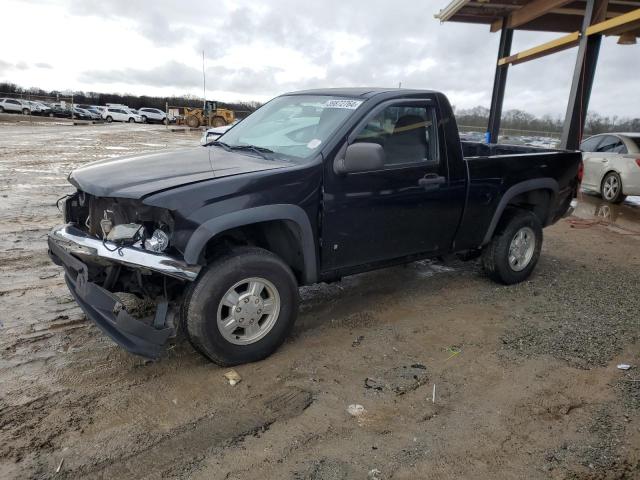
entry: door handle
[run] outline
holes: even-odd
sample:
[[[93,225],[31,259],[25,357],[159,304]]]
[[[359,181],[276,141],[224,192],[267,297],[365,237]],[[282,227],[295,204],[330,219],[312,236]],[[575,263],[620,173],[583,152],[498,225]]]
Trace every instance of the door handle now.
[[[436,187],[445,183],[446,183],[446,178],[443,176],[439,176],[435,174],[428,174],[418,180],[419,185],[426,188],[431,187]]]

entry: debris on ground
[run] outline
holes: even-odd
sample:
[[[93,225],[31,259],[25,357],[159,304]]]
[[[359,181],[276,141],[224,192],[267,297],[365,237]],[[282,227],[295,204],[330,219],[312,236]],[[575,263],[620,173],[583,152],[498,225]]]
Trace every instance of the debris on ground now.
[[[363,335],[359,335],[352,343],[352,347],[356,347],[359,346],[364,339],[366,337]]]
[[[381,480],[380,474],[381,476],[381,472],[379,469],[375,468],[368,472],[367,479],[370,480]]]
[[[242,379],[240,375],[234,370],[231,370],[225,373],[224,372],[224,376],[228,381],[231,386],[234,386],[239,383]]]
[[[631,369],[631,365],[627,364],[618,364],[617,367],[618,369],[623,370],[627,370]]]
[[[365,388],[380,391],[389,391],[393,392],[397,395],[401,395],[416,389],[428,382],[428,378],[425,365],[417,363],[409,366],[395,367],[385,371],[377,376],[366,377],[364,383]]]
[[[347,411],[351,416],[356,417],[360,417],[366,414],[366,410],[362,405],[358,404],[351,404],[347,407]]]

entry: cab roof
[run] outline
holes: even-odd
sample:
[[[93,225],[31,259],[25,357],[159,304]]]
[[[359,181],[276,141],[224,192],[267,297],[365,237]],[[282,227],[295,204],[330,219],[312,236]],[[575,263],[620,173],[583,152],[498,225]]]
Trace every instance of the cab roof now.
[[[395,88],[383,88],[361,87],[355,87],[351,88],[335,88],[313,89],[286,93],[285,95],[319,95],[352,97],[370,98],[377,95],[384,94],[396,94],[399,96],[403,96],[430,93],[438,93],[432,90],[419,90]]]

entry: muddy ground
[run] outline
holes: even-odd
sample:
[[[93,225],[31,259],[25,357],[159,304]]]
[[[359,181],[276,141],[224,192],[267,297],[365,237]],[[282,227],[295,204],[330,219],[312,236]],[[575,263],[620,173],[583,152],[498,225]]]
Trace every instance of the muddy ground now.
[[[507,288],[488,281],[475,262],[422,262],[346,278],[340,283],[302,289],[302,311],[292,336],[269,360],[236,368],[243,380],[232,388],[222,375],[227,371],[208,362],[184,342],[174,345],[162,360],[151,363],[123,352],[86,320],[65,288],[61,271],[47,259],[45,240],[48,229],[62,220],[54,201],[71,190],[64,178],[71,169],[89,160],[198,143],[197,136],[168,132],[162,127],[118,125],[84,127],[0,125],[0,478],[383,479],[503,478],[534,479],[640,479],[640,366],[639,329],[640,241],[637,207],[632,203],[606,211],[596,197],[583,196],[579,215],[604,220],[602,224],[563,221],[546,230],[542,258],[531,281]],[[349,404],[361,404],[367,411],[358,418],[347,414]],[[621,362],[635,366],[626,372],[615,368]]]

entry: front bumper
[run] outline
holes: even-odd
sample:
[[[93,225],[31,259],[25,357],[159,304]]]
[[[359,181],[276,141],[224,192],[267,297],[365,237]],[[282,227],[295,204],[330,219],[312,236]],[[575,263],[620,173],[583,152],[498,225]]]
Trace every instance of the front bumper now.
[[[111,242],[104,242],[87,234],[72,224],[67,224],[54,227],[49,234],[49,243],[54,242],[68,252],[80,258],[86,257],[90,260],[121,264],[135,268],[143,268],[183,280],[192,281],[197,278],[201,267],[189,265],[182,261],[173,257],[133,247],[119,247]]]
[[[90,237],[72,225],[65,225],[52,229],[48,239],[49,255],[53,262],[65,268],[65,280],[72,295],[84,312],[100,329],[117,343],[131,353],[154,359],[160,356],[168,339],[176,330],[167,324],[168,303],[166,299],[157,304],[155,315],[141,319],[135,318],[127,312],[118,297],[95,283],[89,281],[88,266],[80,259],[87,256],[92,260],[120,263],[132,267],[145,268],[186,280],[194,280],[200,267],[188,267],[184,263],[166,256],[153,254],[133,248],[123,248],[121,256],[116,249],[113,253],[103,245],[101,241]]]

